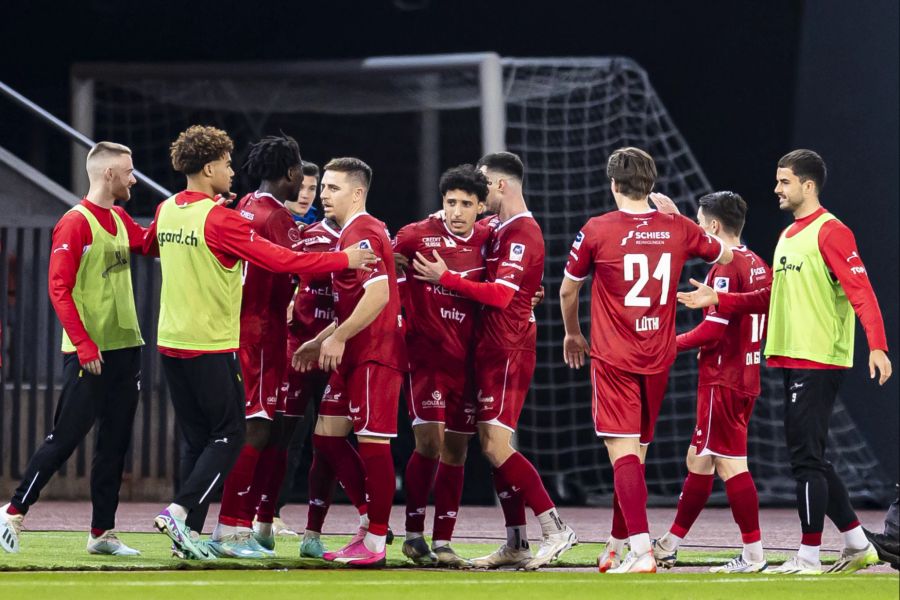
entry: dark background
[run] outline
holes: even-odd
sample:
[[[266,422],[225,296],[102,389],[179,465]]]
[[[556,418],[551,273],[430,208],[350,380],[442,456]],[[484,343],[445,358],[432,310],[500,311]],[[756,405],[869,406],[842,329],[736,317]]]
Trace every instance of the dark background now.
[[[495,51],[502,56],[629,56],[642,65],[715,189],[738,190],[752,206],[745,234],[750,245],[764,257],[771,256],[778,233],[790,220],[778,211],[773,190],[776,159],[795,146],[816,149],[829,164],[829,182],[821,200],[853,229],[884,313],[894,365],[898,343],[898,43],[898,3],[894,0],[663,1],[591,2],[372,0],[356,2],[126,2],[87,0],[78,3],[4,2],[0,34],[0,78],[63,119],[68,120],[69,72],[72,63],[90,61],[212,61],[356,58],[378,55]],[[858,331],[856,366],[843,387],[843,398],[860,427],[865,429],[890,478],[898,477],[898,376],[882,390],[868,380],[865,337]],[[0,143],[65,186],[69,176],[68,143],[23,112],[0,99]]]

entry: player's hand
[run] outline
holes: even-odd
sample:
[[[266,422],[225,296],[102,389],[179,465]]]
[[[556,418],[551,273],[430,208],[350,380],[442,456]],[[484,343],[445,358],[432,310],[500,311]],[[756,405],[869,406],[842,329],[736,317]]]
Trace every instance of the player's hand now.
[[[307,372],[313,369],[318,363],[321,345],[321,342],[313,338],[301,345],[293,354],[291,360],[291,365],[293,369],[302,372]]]
[[[358,243],[342,251],[348,256],[349,262],[348,269],[358,269],[366,271],[373,270],[367,266],[377,263],[379,259],[375,253],[370,249],[361,249]]]
[[[408,269],[410,262],[408,258],[404,255],[399,253],[394,253],[393,255],[395,267],[396,271],[405,271]]]
[[[677,298],[678,302],[690,308],[703,308],[718,304],[718,295],[714,289],[706,285],[691,278],[689,282],[697,288],[693,291],[689,292],[677,292]]]
[[[448,270],[447,265],[439,255],[436,250],[432,250],[432,254],[434,261],[429,261],[422,253],[417,252],[413,264],[416,273],[415,278],[419,280],[426,281],[433,283],[438,283],[442,274]]]
[[[656,207],[659,212],[666,214],[681,214],[675,203],[666,195],[656,192],[652,192],[649,196],[650,199]]]
[[[531,300],[531,305],[532,309],[536,308],[540,304],[543,302],[545,295],[545,290],[543,286],[540,286]]]
[[[237,196],[236,193],[228,192],[224,194],[217,194],[214,199],[215,203],[220,206],[228,207],[233,203]]]
[[[869,362],[870,378],[875,380],[876,374],[876,369],[879,373],[879,377],[878,381],[879,385],[884,385],[892,374],[892,366],[889,358],[883,350],[878,349],[870,351]]]
[[[98,358],[90,361],[81,365],[84,370],[93,375],[98,376],[102,373],[102,365],[103,361],[102,354],[98,349]]]
[[[321,344],[318,362],[319,368],[326,372],[334,371],[340,365],[345,348],[346,342],[332,334],[325,339]]]
[[[578,369],[585,365],[587,356],[589,356],[590,348],[588,343],[584,336],[580,334],[566,334],[564,338],[564,361],[567,366],[574,369]]]

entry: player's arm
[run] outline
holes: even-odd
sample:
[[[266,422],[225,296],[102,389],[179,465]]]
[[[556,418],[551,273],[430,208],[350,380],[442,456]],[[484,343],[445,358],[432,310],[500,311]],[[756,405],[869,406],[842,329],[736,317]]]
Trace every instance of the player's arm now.
[[[563,347],[565,364],[571,368],[581,368],[585,363],[590,351],[589,345],[582,332],[579,317],[579,293],[585,279],[578,280],[566,275],[562,280],[560,288],[560,305],[565,332]]]
[[[886,353],[888,348],[883,320],[879,305],[864,265],[860,257],[855,239],[850,229],[838,221],[834,220],[824,224],[819,233],[819,248],[825,262],[844,290],[866,334],[870,351],[869,360],[870,378],[875,379],[876,371],[880,373],[879,384],[883,385],[892,375],[892,366]]]
[[[719,342],[724,336],[729,322],[727,318],[726,319],[719,315],[715,316],[708,316],[699,324],[694,329],[676,336],[677,351],[680,352],[715,344]]]
[[[502,280],[491,282],[474,282],[466,279],[464,274],[454,272],[449,270],[446,264],[435,250],[432,254],[434,260],[430,261],[423,255],[417,251],[413,266],[416,272],[414,277],[419,280],[439,284],[468,298],[485,305],[503,309],[508,307],[519,287]]]
[[[337,324],[334,321],[313,338],[303,343],[294,353],[291,360],[291,365],[294,369],[302,372],[306,372],[312,369],[318,362],[322,342],[335,331]]]
[[[141,254],[149,256],[159,257],[159,248],[157,236],[157,224],[162,203],[157,206],[154,219],[146,230],[145,228]]]
[[[138,224],[121,206],[115,206],[111,209],[116,212],[125,226],[127,236],[128,236],[130,252],[138,254],[144,254],[144,243],[148,229]]]
[[[303,275],[314,275],[340,271],[348,268],[369,270],[366,265],[376,263],[377,257],[369,250],[362,250],[355,246],[340,252],[302,253],[289,250],[271,242],[256,232],[249,222],[227,209],[215,207],[210,211],[204,230],[207,243],[210,247],[246,260],[270,271],[281,273],[295,273]]]
[[[696,288],[692,291],[676,293],[678,302],[692,309],[702,308],[719,305],[718,312],[733,314],[768,314],[771,286],[750,292],[740,293],[718,293],[712,288],[692,278],[689,282]]]
[[[387,276],[382,276],[365,282],[365,290],[362,297],[349,317],[334,330],[321,344],[319,356],[319,367],[326,372],[336,369],[340,365],[347,341],[371,324],[388,303],[390,294],[389,283]]]
[[[86,220],[80,213],[72,212],[62,218],[53,231],[48,273],[48,291],[50,299],[59,320],[75,348],[80,363],[90,374],[99,375],[101,371],[102,354],[87,332],[72,295],[84,247],[90,245],[92,241],[90,227]]]

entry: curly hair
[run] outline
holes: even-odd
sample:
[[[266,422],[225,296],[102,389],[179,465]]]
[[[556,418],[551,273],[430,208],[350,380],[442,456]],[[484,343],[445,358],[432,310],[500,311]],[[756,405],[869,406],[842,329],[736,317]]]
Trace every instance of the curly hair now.
[[[282,134],[278,136],[266,136],[256,143],[251,145],[249,153],[244,166],[245,171],[255,180],[270,181],[275,181],[287,176],[289,169],[302,164],[298,143],[293,137]]]
[[[442,196],[451,190],[459,190],[476,196],[479,202],[485,202],[488,191],[487,177],[480,171],[470,164],[464,164],[449,169],[442,174],[439,184],[439,189]]]
[[[170,154],[174,170],[185,175],[191,175],[199,172],[206,164],[220,159],[227,153],[232,153],[235,144],[225,131],[211,126],[194,125],[182,132],[170,147]]]

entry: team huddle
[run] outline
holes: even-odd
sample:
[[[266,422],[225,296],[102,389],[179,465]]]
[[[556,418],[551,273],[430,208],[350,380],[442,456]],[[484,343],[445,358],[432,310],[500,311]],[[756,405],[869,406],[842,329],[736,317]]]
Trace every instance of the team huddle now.
[[[274,557],[278,500],[289,468],[288,447],[310,404],[314,408],[313,458],[308,475],[309,505],[299,556],[359,566],[384,566],[396,482],[390,442],[397,434],[398,401],[404,396],[416,443],[405,469],[405,556],[420,566],[541,569],[579,542],[553,502],[534,466],[512,443],[536,365],[537,325],[532,308],[542,300],[545,251],[542,230],[524,201],[524,163],[511,152],[494,153],[444,172],[439,182],[442,210],[391,234],[366,208],[373,170],[358,158],[334,158],[322,168],[302,160],[297,142],[285,135],[264,138],[251,147],[244,169],[260,186],[230,209],[233,142],[223,130],[196,125],[181,133],[170,149],[173,167],[187,178],[186,189],[161,203],[151,226],[144,230],[113,202],[128,199],[134,180],[129,148],[101,141],[87,157],[92,190],[55,228],[50,268],[51,298],[64,328],[66,381],[53,431],[29,463],[22,484],[2,511],[0,547],[15,552],[24,516],[52,475],[71,453],[97,418],[121,431],[94,466],[104,477],[92,478],[93,519],[87,549],[94,554],[135,555],[113,532],[123,462],[137,399],[141,339],[130,282],[129,251],[158,256],[163,273],[157,343],[181,435],[180,485],[173,501],[154,518],[155,527],[171,539],[174,554],[188,560]],[[797,557],[770,570],[762,548],[757,492],[747,464],[747,426],[760,388],[761,357],[784,370],[785,394],[823,393],[818,376],[852,364],[853,308],[869,335],[871,372],[891,376],[880,313],[850,232],[816,203],[825,176],[817,176],[815,152],[794,151],[779,162],[777,195],[797,219],[778,243],[776,272],[740,242],[748,204],[734,192],[715,192],[700,198],[696,222],[679,214],[672,200],[652,191],[658,174],[652,156],[626,146],[611,153],[606,170],[617,209],[590,219],[574,237],[559,294],[566,335],[561,349],[565,363],[574,370],[589,365],[593,427],[607,448],[614,472],[613,521],[598,567],[603,573],[649,573],[676,565],[678,549],[711,494],[714,474],[721,476],[744,547],[740,555],[713,572],[821,573],[818,552],[825,513],[842,531],[846,548],[831,571],[856,571],[878,561],[839,479],[823,456],[830,404],[785,418],[804,537]],[[672,526],[660,539],[650,540],[644,462],[677,352],[698,351],[697,423],[687,451],[688,474]],[[506,542],[488,556],[464,558],[450,546],[461,503],[468,442],[475,434],[489,463],[506,530]],[[784,278],[803,278],[805,289],[822,289],[838,300],[822,319],[844,323],[838,341],[782,332],[791,305],[803,300]],[[358,531],[342,549],[328,549],[320,536],[338,483],[359,513]],[[788,268],[795,257],[810,263],[825,230],[856,255],[839,266],[823,248],[822,268]],[[694,292],[677,292],[684,264],[697,257],[713,266]],[[705,311],[700,326],[676,336],[675,311],[679,302]],[[578,291],[592,277],[590,342],[582,335]],[[200,537],[212,493],[222,487],[222,503],[215,528],[207,540]],[[541,539],[533,550],[527,531],[526,505],[538,520]],[[430,545],[425,536],[428,498],[435,497]],[[320,193],[325,218],[313,220],[315,190]],[[122,396],[118,415],[105,413]]]

